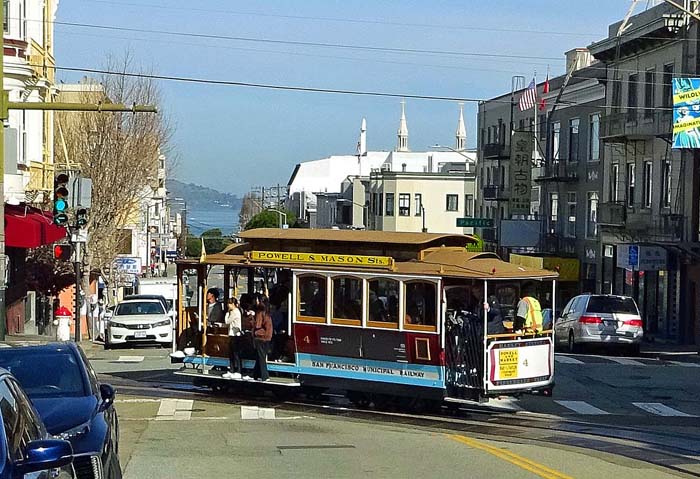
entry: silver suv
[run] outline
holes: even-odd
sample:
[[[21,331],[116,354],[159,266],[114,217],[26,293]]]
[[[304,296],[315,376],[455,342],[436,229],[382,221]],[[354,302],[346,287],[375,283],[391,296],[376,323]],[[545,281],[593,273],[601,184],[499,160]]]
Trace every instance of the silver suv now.
[[[638,355],[643,333],[643,322],[634,299],[625,296],[585,294],[574,297],[565,307],[560,318],[556,320],[554,327],[555,345],[566,344],[569,352],[578,352],[585,345],[607,345],[624,349],[628,354]]]

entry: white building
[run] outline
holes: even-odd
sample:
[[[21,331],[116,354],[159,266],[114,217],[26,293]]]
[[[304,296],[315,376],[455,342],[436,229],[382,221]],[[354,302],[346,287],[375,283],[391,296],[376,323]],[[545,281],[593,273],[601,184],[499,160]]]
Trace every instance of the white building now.
[[[3,0],[4,28],[4,90],[8,92],[10,102],[35,102],[52,101],[55,67],[53,55],[53,26],[58,0]],[[10,204],[29,203],[41,203],[49,199],[47,194],[53,189],[53,112],[43,111],[10,110],[8,123],[5,129],[5,183],[4,200]]]
[[[402,107],[397,136],[397,146],[395,151],[367,151],[367,121],[362,120],[358,150],[355,155],[337,155],[297,164],[288,184],[289,197],[288,205],[297,216],[308,221],[310,227],[327,228],[335,227],[360,229],[384,226],[385,222],[369,219],[377,213],[370,213],[370,178],[374,178],[373,189],[378,191],[378,183],[385,173],[405,173],[401,180],[403,184],[409,177],[418,182],[430,182],[435,185],[434,178],[459,170],[463,177],[469,176],[468,181],[472,181],[476,156],[474,151],[466,150],[466,131],[461,104],[458,119],[454,148],[440,148],[441,151],[409,151],[409,136],[404,102]],[[463,232],[462,229],[451,228],[443,232]],[[454,173],[450,173],[449,185],[453,185]],[[410,191],[417,192],[419,187],[414,185]],[[386,227],[392,222],[386,221]],[[419,174],[413,177],[409,174]]]

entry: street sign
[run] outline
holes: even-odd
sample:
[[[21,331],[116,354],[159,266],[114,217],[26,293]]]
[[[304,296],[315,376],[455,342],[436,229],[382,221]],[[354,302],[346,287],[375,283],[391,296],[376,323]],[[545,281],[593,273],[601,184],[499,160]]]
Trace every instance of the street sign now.
[[[639,265],[639,246],[637,245],[630,245],[628,251],[628,262],[629,266],[634,267]]]
[[[469,227],[490,228],[494,228],[494,220],[486,218],[457,218],[456,227]]]
[[[141,273],[141,258],[137,257],[119,257],[114,260],[114,267],[117,271],[121,273],[125,273],[137,275]]]

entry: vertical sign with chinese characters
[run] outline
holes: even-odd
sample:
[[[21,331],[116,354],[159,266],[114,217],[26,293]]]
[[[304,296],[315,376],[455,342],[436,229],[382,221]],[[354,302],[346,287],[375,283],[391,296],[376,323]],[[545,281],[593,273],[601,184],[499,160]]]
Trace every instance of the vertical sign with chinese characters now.
[[[533,136],[532,132],[523,132],[517,131],[512,133],[511,146],[511,160],[509,181],[510,197],[510,215],[530,215],[532,168]]]

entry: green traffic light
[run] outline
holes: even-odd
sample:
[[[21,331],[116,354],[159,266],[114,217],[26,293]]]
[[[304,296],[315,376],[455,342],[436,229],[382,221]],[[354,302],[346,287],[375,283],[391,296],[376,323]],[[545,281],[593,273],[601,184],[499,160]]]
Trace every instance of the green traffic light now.
[[[54,203],[54,209],[58,212],[64,212],[67,208],[67,202],[62,198],[57,198]]]

